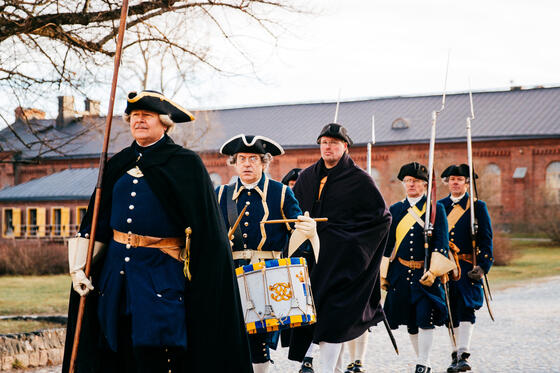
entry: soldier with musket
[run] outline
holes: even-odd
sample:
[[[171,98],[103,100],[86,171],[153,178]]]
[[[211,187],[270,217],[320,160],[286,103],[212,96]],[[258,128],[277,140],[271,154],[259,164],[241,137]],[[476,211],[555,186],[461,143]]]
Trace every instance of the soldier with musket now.
[[[471,236],[470,197],[467,191],[469,184],[469,166],[465,164],[449,166],[441,175],[449,189],[450,195],[439,201],[445,208],[449,226],[449,245],[457,261],[458,271],[454,272],[450,286],[450,299],[452,315],[457,343],[452,352],[452,364],[447,368],[448,373],[467,371],[471,369],[467,359],[470,355],[470,343],[475,321],[475,311],[481,308],[483,304],[483,277],[490,269],[493,263],[492,246],[492,229],[488,210],[485,203],[479,199],[474,201],[474,215],[478,225],[477,235],[473,238],[476,243],[476,264],[473,269],[473,240]],[[473,172],[474,178],[478,177]]]
[[[76,238],[69,243],[69,261],[73,287],[70,297],[66,346],[62,372],[68,372],[80,297],[87,295],[76,363],[76,372],[144,372],[148,373],[169,372],[198,373],[210,371],[252,373],[248,344],[228,239],[209,176],[199,156],[193,152],[173,143],[168,134],[176,123],[194,121],[192,114],[158,92],[143,91],[128,94],[125,119],[129,123],[134,143],[111,157],[105,169],[95,236],[96,241],[91,278],[85,277],[84,268],[93,219],[93,196]]]
[[[323,373],[332,373],[343,370],[343,343],[361,337],[370,327],[382,320],[380,304],[379,267],[386,241],[391,218],[384,200],[371,177],[353,162],[347,151],[352,142],[345,127],[332,122],[322,129],[317,139],[322,157],[314,164],[301,172],[294,188],[295,195],[304,211],[310,211],[313,217],[327,216],[329,221],[318,226],[321,249],[318,260],[311,273],[311,282],[317,313],[317,323],[308,327],[293,329],[289,359],[303,361],[300,373],[313,373],[313,351],[318,343]]]
[[[314,247],[318,250],[318,239],[315,221],[309,217],[309,213],[303,214],[291,188],[269,178],[265,173],[273,157],[284,153],[283,148],[276,142],[266,137],[240,134],[226,141],[220,149],[220,153],[229,156],[228,164],[234,167],[238,176],[232,184],[219,186],[216,190],[217,196],[224,222],[228,229],[233,231],[230,237],[235,267],[238,267],[259,261],[277,259],[287,254],[289,243],[298,250],[294,255],[306,254],[308,259],[314,257],[308,244],[299,245],[308,238],[315,243]],[[249,339],[254,373],[266,373],[270,365],[270,348],[276,349],[280,332],[267,332],[269,333],[250,334]],[[290,224],[260,224],[263,220],[298,219],[293,228]],[[245,211],[236,228],[235,223],[245,207]]]
[[[437,203],[435,221],[426,256],[425,243],[423,233],[425,221],[425,214],[428,201],[425,194],[428,181],[428,169],[415,161],[401,167],[397,178],[402,181],[407,198],[390,206],[390,211],[393,218],[385,251],[381,266],[381,286],[387,293],[384,307],[391,329],[397,329],[401,324],[406,326],[417,358],[416,373],[430,372],[430,354],[432,346],[434,327],[443,325],[447,320],[447,312],[443,285],[438,277],[449,271],[447,221],[443,205]],[[424,267],[429,269],[424,273]]]

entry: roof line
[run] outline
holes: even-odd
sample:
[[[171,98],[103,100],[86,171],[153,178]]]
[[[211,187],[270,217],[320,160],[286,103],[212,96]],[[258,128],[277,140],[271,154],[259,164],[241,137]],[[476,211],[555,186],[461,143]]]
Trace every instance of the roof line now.
[[[208,107],[204,108],[191,109],[191,111],[224,111],[242,109],[265,108],[270,107],[297,106],[323,104],[336,104],[338,100],[314,100],[304,101],[306,100],[295,102],[283,102],[263,104],[256,104]],[[437,97],[441,96],[441,92],[435,92],[431,93],[423,93],[400,95],[374,96],[367,96],[352,98],[344,100],[340,100],[340,103],[349,103],[404,98]],[[472,91],[473,94],[490,93],[519,92],[523,92],[548,89],[556,89],[560,88],[560,84],[554,84],[550,85],[539,85],[531,86],[526,88],[522,87],[519,89],[511,89],[514,87],[506,87],[491,89],[483,89]],[[468,94],[468,89],[446,93],[447,96],[452,96]]]

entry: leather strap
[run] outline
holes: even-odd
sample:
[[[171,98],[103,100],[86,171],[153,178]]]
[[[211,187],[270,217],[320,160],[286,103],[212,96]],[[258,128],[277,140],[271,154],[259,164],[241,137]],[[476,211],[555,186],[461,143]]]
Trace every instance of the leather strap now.
[[[397,225],[395,235],[395,245],[390,256],[390,262],[392,262],[396,257],[397,252],[400,246],[402,241],[408,233],[411,227],[417,222],[415,218],[409,213],[411,212],[407,210],[407,214],[403,217]],[[426,209],[426,203],[425,203],[420,211],[416,205],[412,207],[412,211],[414,211],[417,216],[421,216],[425,213]]]
[[[448,221],[448,231],[451,231],[458,221],[463,215],[470,207],[470,197],[467,201],[467,206],[464,210],[459,204],[455,204],[452,209],[449,213],[447,217]]]
[[[252,264],[253,263],[263,260],[280,259],[282,252],[280,251],[268,251],[246,250],[239,251],[233,251],[232,254],[234,260],[245,259],[250,259]]]
[[[473,255],[471,254],[458,254],[458,259],[472,264],[473,262]]]
[[[423,268],[424,262],[425,261],[419,261],[409,260],[411,261],[405,260],[399,257],[398,260],[401,264],[409,268],[414,269],[419,269]]]
[[[156,248],[165,253],[182,262],[180,255],[181,250],[185,245],[185,237],[177,237],[163,238],[139,235],[131,233],[130,234],[117,231],[118,230],[113,230],[113,239],[117,242],[123,244],[128,244],[132,247],[141,247]]]
[[[237,201],[233,199],[233,196],[235,191],[236,183],[233,183],[228,185],[228,186],[225,198],[226,198],[226,206],[228,218],[229,228],[234,226],[239,214],[237,207]],[[242,232],[240,223],[236,229],[233,233],[233,239],[232,239],[235,248],[242,248],[243,246]],[[229,240],[232,237],[228,237]]]

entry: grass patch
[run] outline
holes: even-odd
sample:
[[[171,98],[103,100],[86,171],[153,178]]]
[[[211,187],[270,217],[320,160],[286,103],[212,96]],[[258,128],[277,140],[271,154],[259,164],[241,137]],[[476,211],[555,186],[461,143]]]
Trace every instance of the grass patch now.
[[[518,253],[508,266],[493,266],[488,276],[492,288],[501,289],[516,285],[522,285],[528,281],[553,276],[557,276],[560,272],[560,246],[545,242],[528,239],[524,240],[512,241],[512,249]]]
[[[36,321],[14,320],[0,320],[0,334],[4,334],[19,333],[36,331],[46,329],[60,328],[66,326],[59,323],[50,322],[44,321]]]
[[[69,275],[48,275],[44,276],[0,276],[0,315],[16,315],[65,314],[67,311],[69,293],[71,285],[71,280]]]

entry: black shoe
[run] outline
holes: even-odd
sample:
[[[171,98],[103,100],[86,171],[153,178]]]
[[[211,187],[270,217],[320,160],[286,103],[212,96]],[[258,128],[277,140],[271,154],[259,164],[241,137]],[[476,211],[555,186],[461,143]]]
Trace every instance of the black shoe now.
[[[457,363],[456,370],[458,372],[463,372],[471,370],[471,366],[469,364],[467,360],[470,356],[470,353],[465,353],[467,352],[463,353],[462,353]]]
[[[354,365],[352,373],[365,373],[366,371],[363,367],[363,366],[360,360],[356,360],[353,364]]]
[[[415,369],[415,373],[431,373],[431,368],[423,365],[417,364]]]
[[[344,373],[353,373],[354,371],[354,363],[349,363],[351,364],[348,364]]]
[[[301,368],[299,371],[299,373],[314,373],[313,366],[312,364],[313,358],[309,357],[304,357]]]
[[[452,361],[450,365],[447,369],[447,373],[456,373],[460,371],[458,370],[457,369],[457,364],[458,362],[457,353],[458,352],[454,351],[451,356],[452,357]]]

